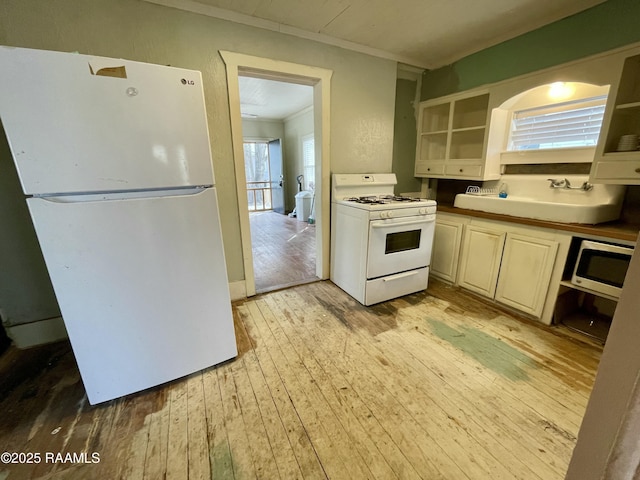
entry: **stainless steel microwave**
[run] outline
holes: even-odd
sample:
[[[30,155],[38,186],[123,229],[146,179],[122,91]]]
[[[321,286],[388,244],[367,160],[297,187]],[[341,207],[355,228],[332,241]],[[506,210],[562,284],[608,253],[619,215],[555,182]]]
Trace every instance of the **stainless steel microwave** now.
[[[571,283],[591,290],[616,297],[619,297],[634,249],[630,247],[583,240],[581,244],[572,277]]]

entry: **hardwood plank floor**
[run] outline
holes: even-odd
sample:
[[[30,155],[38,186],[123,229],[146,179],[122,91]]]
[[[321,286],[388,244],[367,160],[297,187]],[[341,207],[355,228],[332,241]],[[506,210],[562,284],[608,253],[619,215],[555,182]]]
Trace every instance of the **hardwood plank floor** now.
[[[261,293],[317,280],[316,273],[316,261],[315,224],[310,224],[272,211],[250,212],[250,220],[255,283],[257,292]]]
[[[428,291],[365,308],[329,282],[317,282],[261,295],[232,305],[240,354],[236,359],[157,388],[92,407],[88,404],[69,344],[65,342],[22,351],[11,348],[0,357],[0,451],[41,454],[41,462],[26,464],[0,463],[0,479],[44,478],[288,479],[562,479],[568,465],[602,351],[601,345],[566,334],[562,327],[547,327],[516,317],[459,290],[432,280]],[[91,463],[95,452],[100,462]]]

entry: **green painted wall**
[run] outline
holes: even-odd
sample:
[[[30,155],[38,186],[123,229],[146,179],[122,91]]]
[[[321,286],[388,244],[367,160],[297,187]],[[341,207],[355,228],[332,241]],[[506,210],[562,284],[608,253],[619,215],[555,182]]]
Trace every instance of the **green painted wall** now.
[[[414,177],[414,168],[416,144],[416,122],[414,104],[417,85],[417,81],[398,79],[396,85],[396,96],[392,169],[397,178],[397,184],[395,190],[395,194],[421,191],[421,181]]]
[[[511,78],[575,60],[640,41],[640,2],[636,0],[609,0],[592,8],[466,57],[448,66],[427,72],[423,75],[421,95],[422,100],[434,98]]]

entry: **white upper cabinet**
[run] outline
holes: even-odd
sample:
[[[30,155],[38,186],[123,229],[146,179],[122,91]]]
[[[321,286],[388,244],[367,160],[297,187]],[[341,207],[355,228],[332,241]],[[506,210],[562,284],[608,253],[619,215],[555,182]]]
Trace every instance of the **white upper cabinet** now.
[[[536,165],[541,164],[591,163],[590,183],[640,185],[640,150],[636,139],[640,137],[640,42],[633,45],[492,84],[473,90],[421,102],[419,106],[415,167],[415,177],[444,178],[481,181],[498,179],[502,167],[514,164]],[[585,108],[592,108],[595,113],[585,120],[584,135],[580,134],[578,123],[567,116],[572,135],[557,142],[544,141],[545,146],[516,148],[510,140],[514,116],[533,109],[570,112],[571,108],[579,109],[578,100],[585,102]],[[602,99],[605,95],[607,99],[601,127],[596,145],[591,137],[596,114],[601,115]]]
[[[600,139],[592,167],[590,180],[594,183],[625,184],[632,185],[640,184],[640,150],[638,150],[638,137],[640,133],[640,55],[634,55],[625,59],[617,89],[611,91],[608,103]]]
[[[489,93],[485,91],[462,94],[427,101],[420,103],[415,169],[415,177],[451,178],[481,180],[499,178],[499,165],[487,165],[486,158],[488,123],[490,114],[489,107]]]

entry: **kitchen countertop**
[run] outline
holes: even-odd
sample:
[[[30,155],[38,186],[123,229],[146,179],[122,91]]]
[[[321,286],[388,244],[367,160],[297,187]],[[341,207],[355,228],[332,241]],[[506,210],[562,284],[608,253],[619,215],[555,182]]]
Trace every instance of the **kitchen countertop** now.
[[[593,225],[571,223],[571,224],[540,220],[466,209],[438,203],[437,212],[463,215],[467,216],[507,222],[565,231],[580,234],[585,234],[626,241],[636,242],[638,238],[638,233],[640,229],[640,225],[636,224],[632,224],[616,221]]]

